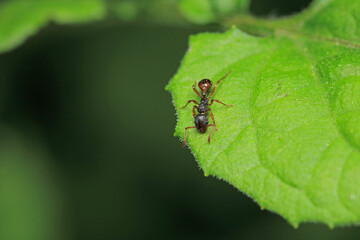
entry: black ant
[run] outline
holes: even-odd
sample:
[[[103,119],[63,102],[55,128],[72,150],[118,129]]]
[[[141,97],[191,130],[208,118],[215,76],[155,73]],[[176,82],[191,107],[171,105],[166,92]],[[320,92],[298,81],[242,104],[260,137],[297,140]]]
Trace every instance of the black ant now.
[[[214,116],[211,109],[207,107],[212,105],[214,101],[222,104],[228,107],[232,107],[234,105],[227,105],[220,101],[215,99],[211,100],[210,104],[208,104],[210,99],[213,95],[216,89],[218,84],[224,79],[225,79],[230,72],[230,69],[223,77],[219,79],[213,88],[209,96],[207,98],[207,93],[212,86],[212,81],[209,79],[203,79],[199,81],[198,86],[201,91],[201,95],[196,88],[196,81],[192,87],[195,92],[201,99],[200,104],[195,100],[189,100],[185,106],[181,107],[181,109],[185,108],[190,102],[197,104],[193,106],[193,116],[195,119],[195,126],[185,127],[185,135],[183,143],[183,148],[186,143],[187,129],[193,128],[197,128],[199,133],[204,133],[207,131],[207,127],[214,126],[210,133],[208,138],[208,142],[210,142],[211,135],[214,129],[218,130],[215,123]],[[208,119],[207,114],[209,111],[213,122],[213,124],[208,124]],[[195,109],[199,110],[197,116],[195,110]]]

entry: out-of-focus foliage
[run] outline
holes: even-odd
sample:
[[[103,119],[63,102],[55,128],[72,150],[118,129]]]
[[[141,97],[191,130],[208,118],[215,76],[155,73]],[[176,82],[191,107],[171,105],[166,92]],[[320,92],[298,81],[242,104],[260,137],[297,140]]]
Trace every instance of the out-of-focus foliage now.
[[[248,8],[249,0],[180,0],[180,7],[181,11],[186,18],[193,23],[204,24],[217,21],[221,21],[221,17],[228,16],[234,14],[241,14],[247,12]]]
[[[37,240],[60,239],[60,219],[59,209],[57,204],[60,200],[50,172],[46,164],[49,160],[45,150],[32,140],[25,138],[6,127],[1,126],[0,148],[0,239],[7,240]]]
[[[221,23],[223,22],[222,18],[231,16],[235,14],[241,14],[248,12],[249,4],[249,0],[168,0],[155,0],[151,1],[143,0],[137,0],[133,1],[127,0],[120,0],[116,1],[109,1],[109,9],[114,11],[120,19],[127,20],[144,19],[150,21],[155,21],[164,24],[180,24],[182,25],[190,23],[197,24],[205,24],[214,22]]]
[[[108,9],[121,19],[127,21],[131,20],[140,22],[153,23],[159,23],[163,25],[185,25],[189,23],[182,14],[179,9],[179,0],[154,0],[150,1],[146,0],[115,0],[113,1],[106,1]]]
[[[11,49],[24,42],[26,38],[34,34],[42,27],[50,21],[62,24],[75,23],[80,23],[103,19],[109,11],[125,21],[142,21],[158,22],[164,25],[174,24],[181,25],[192,23],[199,24],[204,24],[212,22],[221,22],[222,17],[246,12],[248,8],[248,0],[184,0],[180,1],[174,0],[155,0],[151,1],[145,0],[114,0],[110,1],[102,0],[28,0],[24,1],[20,0],[9,0],[4,2],[0,3],[0,53]]]
[[[213,11],[210,1],[206,0],[182,0],[181,3],[181,10],[187,19],[189,19],[193,21],[194,22],[202,24],[210,22],[215,20],[215,14]]]
[[[127,21],[133,20],[137,17],[139,12],[139,8],[136,2],[134,1],[129,0],[127,1],[119,1],[114,3],[112,7],[113,11],[116,12],[120,19]]]
[[[37,32],[40,27],[44,26],[47,22],[52,21],[59,23],[74,23],[85,22],[93,20],[97,20],[103,17],[105,13],[105,7],[102,0],[79,0],[75,1],[71,0],[28,0],[24,1],[20,0],[14,0],[0,3],[0,53],[11,49],[19,45],[28,37]]]

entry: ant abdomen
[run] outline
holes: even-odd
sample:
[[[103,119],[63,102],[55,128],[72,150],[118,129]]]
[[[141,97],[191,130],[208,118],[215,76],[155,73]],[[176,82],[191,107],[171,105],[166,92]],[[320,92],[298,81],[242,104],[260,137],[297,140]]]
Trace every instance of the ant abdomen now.
[[[208,123],[208,119],[206,115],[201,114],[197,114],[199,115],[196,115],[195,120],[195,125],[199,133],[205,133],[207,130]]]

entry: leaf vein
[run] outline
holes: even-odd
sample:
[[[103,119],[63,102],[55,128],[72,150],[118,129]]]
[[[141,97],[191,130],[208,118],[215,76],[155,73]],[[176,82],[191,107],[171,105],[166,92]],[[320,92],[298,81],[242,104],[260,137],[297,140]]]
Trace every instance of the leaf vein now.
[[[353,145],[349,139],[344,135],[340,129],[338,124],[334,113],[330,105],[324,89],[321,83],[317,68],[314,60],[306,48],[304,48],[302,44],[298,41],[294,41],[295,45],[301,50],[299,51],[303,51],[305,55],[309,60],[310,64],[311,62],[312,70],[311,68],[312,74],[318,85],[321,93],[321,95],[324,101],[330,117],[332,119],[333,123],[336,128],[338,133],[345,141],[350,147],[354,149],[358,152],[360,153],[360,151],[357,147]]]
[[[252,104],[251,103],[251,99],[253,98],[252,94],[256,85],[259,73],[264,68],[266,64],[270,59],[271,55],[278,49],[276,47],[271,54],[269,54],[267,58],[260,64],[259,63],[260,66],[255,75],[255,78],[254,83],[249,93],[249,105],[250,117],[251,125],[254,127],[255,131],[255,142],[257,154],[258,155],[261,166],[280,181],[291,188],[295,189],[296,190],[300,193],[304,195],[313,206],[314,207],[320,209],[329,211],[326,209],[316,205],[313,201],[306,193],[304,190],[294,185],[287,182],[276,174],[271,171],[267,166],[265,166],[261,160],[261,156],[259,152],[258,143],[257,126],[254,120],[253,114],[251,109],[253,108]]]
[[[301,43],[297,41],[294,41],[295,45],[298,46],[299,49],[303,51],[305,55],[309,60],[312,66],[312,73],[318,85],[327,108],[334,125],[336,128],[339,136],[346,142],[348,146],[358,152],[360,152],[359,149],[352,145],[350,141],[347,139],[346,135],[342,134],[342,133],[338,125],[334,114],[331,108],[327,97],[322,85],[320,81],[320,76],[319,76],[317,68],[313,58],[307,50],[307,49],[303,47]],[[344,204],[341,198],[338,193],[340,203],[348,210],[353,214],[358,215],[355,213]],[[342,167],[342,173],[344,168],[344,167],[349,158],[349,156]],[[341,177],[340,177],[338,181],[338,186],[340,181]]]
[[[337,180],[337,193],[339,200],[339,201],[344,207],[346,209],[350,212],[354,214],[355,216],[359,217],[360,215],[358,214],[348,207],[340,196],[339,189],[340,182],[342,177],[344,173],[345,166],[350,158],[351,154],[352,153],[350,153],[344,162],[344,163],[341,167],[341,173],[338,179]]]

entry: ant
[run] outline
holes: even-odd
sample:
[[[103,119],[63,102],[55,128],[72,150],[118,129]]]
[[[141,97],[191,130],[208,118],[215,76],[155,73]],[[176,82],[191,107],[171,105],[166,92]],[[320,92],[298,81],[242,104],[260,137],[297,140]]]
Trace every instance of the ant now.
[[[183,143],[183,147],[185,146],[186,142],[187,130],[191,128],[197,128],[199,133],[204,133],[207,131],[207,127],[214,126],[210,133],[208,139],[208,144],[210,141],[211,135],[214,129],[218,130],[215,123],[214,116],[211,109],[207,107],[212,105],[214,101],[222,104],[228,107],[232,107],[234,105],[228,105],[216,99],[211,99],[210,105],[209,103],[210,99],[213,95],[218,85],[222,80],[226,78],[231,71],[229,70],[223,77],[219,79],[213,88],[209,96],[207,96],[208,91],[212,88],[212,81],[209,79],[203,79],[199,81],[198,86],[201,91],[201,95],[196,88],[196,81],[192,87],[194,91],[201,99],[200,104],[195,100],[189,100],[186,105],[180,108],[181,109],[185,108],[190,102],[197,104],[193,106],[193,116],[195,120],[195,126],[190,126],[185,128],[185,135]],[[207,115],[208,111],[214,124],[207,124],[209,123]],[[196,116],[195,109],[197,109],[198,113]]]

